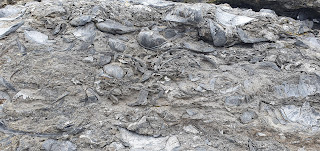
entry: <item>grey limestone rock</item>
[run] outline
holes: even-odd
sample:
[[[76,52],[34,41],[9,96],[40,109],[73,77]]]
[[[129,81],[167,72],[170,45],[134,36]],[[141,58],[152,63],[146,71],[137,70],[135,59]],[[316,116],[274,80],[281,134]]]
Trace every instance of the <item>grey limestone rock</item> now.
[[[156,31],[146,30],[144,31],[142,31],[139,33],[137,41],[138,41],[140,45],[148,49],[153,49],[157,48],[161,46],[165,43],[166,43],[166,39]]]
[[[72,142],[68,141],[61,141],[49,139],[44,142],[42,146],[43,146],[43,148],[47,151],[76,151],[77,149],[76,144],[75,146]]]
[[[110,38],[108,42],[109,45],[112,50],[119,52],[124,52],[126,50],[126,46],[124,42],[120,40],[116,39],[114,39]]]
[[[119,65],[113,64],[107,64],[109,65],[105,65],[104,68],[103,67],[105,73],[110,76],[114,78],[120,79],[124,77],[124,73],[125,74],[123,70]]]
[[[70,24],[73,26],[82,26],[90,22],[91,22],[91,16],[87,15],[80,15],[82,16],[78,16],[74,18],[70,21]]]
[[[245,111],[245,113],[244,111],[240,117],[240,119],[241,123],[246,124],[251,123],[257,116],[257,114],[253,111]]]
[[[1,23],[0,26],[0,39],[6,38],[4,37],[9,35],[9,34],[14,32],[20,27],[24,24],[23,20],[22,22],[17,23],[13,25],[9,25],[9,27],[4,27],[4,25],[1,26]]]
[[[108,19],[103,22],[96,23],[97,28],[102,31],[105,32],[112,34],[124,34],[133,32],[137,30],[135,27],[129,27],[122,24],[113,20]]]

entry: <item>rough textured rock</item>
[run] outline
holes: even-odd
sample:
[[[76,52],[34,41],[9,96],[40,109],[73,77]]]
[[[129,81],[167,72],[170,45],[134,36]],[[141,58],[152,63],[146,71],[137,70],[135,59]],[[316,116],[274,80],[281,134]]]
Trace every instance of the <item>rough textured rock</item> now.
[[[116,39],[109,39],[109,40],[108,42],[111,49],[118,52],[124,52],[126,50],[126,46],[123,41]]]
[[[320,17],[320,5],[319,1],[315,0],[297,0],[295,1],[287,0],[238,0],[173,0],[171,1],[182,2],[186,2],[190,3],[201,2],[220,4],[227,3],[234,7],[250,8],[256,11],[258,11],[261,9],[271,9],[276,11],[278,15],[283,15],[297,18],[301,20],[309,19],[318,18]]]
[[[0,150],[125,150],[171,151],[184,150],[315,150],[320,148],[319,136],[320,132],[319,114],[320,76],[320,35],[316,20],[299,20],[281,15],[269,9],[253,10],[242,8],[232,8],[228,4],[218,5],[206,3],[182,3],[160,0],[44,0],[40,2],[28,1],[20,1],[0,9],[0,25],[2,37],[0,43]],[[299,19],[305,17],[301,13]]]
[[[145,136],[141,136],[130,132],[125,130],[126,129],[122,129],[120,130],[123,141],[129,144],[130,145],[132,150],[149,150],[158,151],[163,150],[166,146],[166,142],[168,139],[168,137],[158,138],[149,137]]]
[[[48,36],[37,31],[25,31],[25,35],[26,39],[31,40],[29,41],[34,42],[40,44],[47,44],[48,42]]]
[[[123,34],[132,32],[136,30],[136,29],[132,27],[128,27],[124,25],[123,25],[120,23],[113,20],[108,19],[103,22],[97,23],[96,25],[98,29],[104,32],[107,32],[113,34]]]
[[[6,36],[13,32],[14,32],[20,27],[23,25],[23,22],[22,22],[12,25],[11,26],[6,28],[7,27],[3,27],[3,24],[1,28],[0,26],[0,39],[2,39]]]
[[[82,26],[90,22],[91,22],[91,16],[87,15],[81,15],[83,16],[78,16],[74,18],[70,21],[70,25],[75,26]]]
[[[122,68],[119,66],[115,64],[110,64],[105,66],[104,65],[104,70],[106,74],[112,77],[120,79],[124,76],[124,72]]]
[[[142,46],[148,49],[153,49],[158,48],[164,44],[165,42],[166,44],[166,39],[161,35],[157,32],[155,31],[142,31],[138,34],[138,38],[137,40],[141,46]]]
[[[320,13],[320,5],[319,1],[315,0],[298,0],[294,1],[286,0],[261,0],[257,1],[253,0],[240,0],[236,1],[230,0],[217,0],[216,3],[227,3],[238,6],[249,6],[255,9],[268,8],[273,9],[279,12],[283,13],[286,11],[290,10],[294,10],[305,9],[314,10]],[[299,13],[306,13],[302,11],[300,12],[296,12]]]
[[[75,151],[77,150],[76,146],[69,141],[62,141],[50,140],[46,140],[43,144],[43,148],[47,151]]]
[[[245,124],[247,124],[253,121],[256,117],[256,113],[252,111],[247,111],[243,112],[240,118],[240,121]]]

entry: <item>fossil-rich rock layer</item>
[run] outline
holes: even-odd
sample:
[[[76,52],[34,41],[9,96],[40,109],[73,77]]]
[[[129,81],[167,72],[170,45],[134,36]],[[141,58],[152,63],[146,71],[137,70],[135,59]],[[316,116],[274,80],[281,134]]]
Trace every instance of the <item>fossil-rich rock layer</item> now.
[[[204,3],[191,4],[160,0],[45,0],[28,2],[24,5],[8,5],[0,10],[0,150],[46,150],[50,151],[99,150],[139,151],[232,150],[318,150],[320,146],[320,47],[319,30],[313,28],[313,22],[308,20],[297,20],[288,17],[278,16],[273,10],[263,9],[256,11],[240,8],[233,8],[226,4],[219,5]]]
[[[318,23],[320,20],[320,1],[318,0],[264,0],[171,0],[177,2],[197,3],[197,2],[221,4],[225,3],[229,4],[233,7],[236,7],[252,9],[256,11],[258,11],[261,9],[271,9],[273,10],[279,15],[287,16],[299,19],[300,20],[312,19],[316,19]]]
[[[238,7],[240,7],[251,8],[255,10],[259,10],[263,8],[267,9],[271,9],[277,12],[278,14],[283,15],[290,16],[301,20],[310,19],[320,19],[320,1],[318,0],[293,0],[295,1],[289,0],[216,0],[215,3],[228,3],[233,6]]]

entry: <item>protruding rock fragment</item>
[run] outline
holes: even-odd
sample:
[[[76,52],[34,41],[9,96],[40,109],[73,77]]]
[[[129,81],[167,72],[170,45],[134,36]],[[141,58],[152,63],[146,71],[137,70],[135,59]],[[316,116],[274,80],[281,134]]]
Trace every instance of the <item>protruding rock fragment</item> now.
[[[311,127],[315,127],[319,124],[320,114],[312,107],[311,107],[309,102],[304,102],[304,103],[301,107],[297,107],[294,105],[288,105],[281,107],[281,112],[282,116],[290,122],[297,123],[302,124],[300,125]]]
[[[152,76],[153,72],[154,71],[147,70],[147,72],[146,70],[142,76],[141,81],[141,82],[145,82],[146,81]]]
[[[218,8],[215,13],[216,20],[223,25],[227,27],[230,26],[234,26],[234,27],[236,26],[243,25],[247,23],[248,23],[254,19],[255,18],[249,18],[251,17],[237,15],[226,12]]]
[[[11,21],[15,20],[23,15],[23,13],[26,9],[24,7],[17,5],[8,5],[4,8],[0,9],[0,21]]]
[[[107,146],[107,148],[115,151],[120,150],[124,150],[125,148],[125,146],[119,142],[112,142],[111,144]]]
[[[268,41],[268,39],[260,37],[258,38],[249,36],[247,33],[244,33],[246,32],[241,29],[239,27],[237,31],[238,32],[239,38],[240,38],[242,42],[247,43],[256,43],[266,41]]]
[[[147,120],[146,116],[143,116],[138,122],[132,123],[126,128],[131,131],[135,131],[139,128],[144,124],[148,121]]]
[[[39,90],[27,89],[23,89],[19,91],[13,98],[14,100],[20,98],[22,95],[22,97],[24,100],[27,99],[39,100],[43,100],[45,99],[44,97],[39,95],[39,91],[41,90],[37,89]]]
[[[110,38],[108,42],[109,45],[112,50],[119,52],[124,52],[126,50],[126,46],[123,41],[116,39],[112,39]]]
[[[70,24],[73,26],[82,26],[90,22],[91,22],[91,16],[87,15],[80,15],[82,16],[78,16],[74,18],[70,21]]]
[[[109,64],[105,66],[104,65],[104,70],[106,74],[114,78],[120,79],[123,78],[124,74],[124,73],[123,69],[119,66],[115,64]]]
[[[253,111],[246,111],[243,113],[242,114],[240,118],[241,123],[246,124],[247,124],[253,121],[257,116],[257,114]]]
[[[165,146],[166,151],[173,151],[179,147],[180,147],[180,143],[177,137],[175,136],[171,136],[167,141],[166,148]]]
[[[77,146],[72,143],[73,142],[67,141],[59,141],[51,139],[47,140],[42,144],[43,148],[47,151],[75,151],[77,150]]]
[[[189,24],[196,24],[203,20],[203,16],[202,14],[201,7],[197,7],[193,6],[194,7],[188,6],[181,6],[176,8],[165,17],[165,20],[175,22]]]
[[[97,102],[99,98],[97,97],[98,95],[94,92],[95,91],[90,88],[89,87],[86,91],[86,96],[87,96],[85,101],[87,102],[85,103],[90,103]]]
[[[86,63],[92,63],[94,61],[94,57],[93,56],[89,56],[84,58],[83,59],[82,61]]]
[[[240,106],[240,104],[244,101],[244,97],[242,96],[228,96],[230,97],[226,97],[225,101],[225,105],[230,106]]]
[[[11,84],[6,80],[2,77],[0,75],[0,85],[5,87],[5,88],[15,91],[17,90],[12,86],[14,85]]]
[[[110,57],[112,56],[106,55],[102,55],[104,56],[100,56],[100,58],[98,60],[98,64],[99,66],[103,66],[109,64],[110,63],[112,58]]]
[[[73,32],[74,36],[81,40],[85,41],[86,42],[93,42],[94,39],[96,35],[96,31],[95,31],[96,29],[93,23],[89,23],[91,24],[88,24],[84,26],[79,27]]]
[[[130,106],[134,106],[147,105],[148,103],[148,96],[149,92],[147,90],[143,89],[141,90],[140,90],[137,100],[135,103],[129,104]]]
[[[157,32],[155,31],[151,31],[151,30],[149,31],[142,31],[139,33],[137,41],[138,41],[140,45],[147,49],[153,49],[158,48],[164,44],[165,42],[166,44],[166,39],[161,35]]]
[[[196,134],[200,133],[194,126],[190,125],[186,126],[182,128],[187,132],[191,133]]]
[[[220,47],[225,45],[227,41],[226,33],[223,28],[219,25],[218,24],[214,24],[214,22],[210,20],[209,24],[210,26],[210,31],[212,38],[214,46],[216,46]]]
[[[24,24],[23,20],[22,22],[20,22],[16,24],[12,25],[8,27],[2,26],[0,26],[0,39],[3,39],[4,38],[11,33],[15,32],[16,30]]]
[[[156,138],[148,136],[139,135],[126,130],[121,128],[120,130],[121,136],[123,141],[129,145],[131,150],[147,150],[160,151],[164,149],[165,148],[168,137],[160,137]]]
[[[5,101],[11,101],[11,99],[9,95],[5,92],[0,91],[0,105]],[[2,102],[2,103],[1,104],[1,102]]]
[[[207,44],[201,41],[199,42],[184,42],[183,44],[185,48],[190,50],[192,51],[205,53],[214,52],[215,50],[211,45],[211,47]]]
[[[137,30],[135,29],[137,28],[132,27],[128,27],[120,23],[113,20],[108,19],[103,22],[97,23],[96,24],[97,28],[102,31],[105,32],[113,34],[123,34],[130,33]]]
[[[22,55],[23,56],[27,54],[27,49],[17,38],[16,41],[19,51],[20,55]]]
[[[47,44],[48,42],[48,36],[40,32],[36,31],[29,31],[27,30],[26,29],[25,34],[26,39],[27,39],[33,42],[40,44]]]

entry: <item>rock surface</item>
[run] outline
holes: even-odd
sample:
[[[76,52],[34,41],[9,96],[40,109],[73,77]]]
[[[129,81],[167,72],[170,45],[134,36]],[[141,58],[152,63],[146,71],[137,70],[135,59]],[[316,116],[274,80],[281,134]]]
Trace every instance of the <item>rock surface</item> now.
[[[301,20],[317,18],[318,20],[320,17],[320,4],[318,0],[297,0],[293,1],[289,0],[173,0],[171,1],[180,2],[186,2],[190,3],[201,2],[220,4],[224,4],[225,3],[229,4],[234,7],[250,8],[256,11],[258,11],[262,9],[270,9],[275,10],[277,14],[287,16],[293,17]]]
[[[219,5],[204,3],[182,3],[160,0],[44,0],[40,2],[19,1],[16,5],[0,8],[0,150],[8,151],[15,150],[120,150],[128,151],[137,150],[153,151],[202,150],[309,150],[316,150],[320,148],[319,136],[320,132],[319,100],[320,92],[320,31],[316,27],[316,20],[302,20],[304,14],[300,14],[299,19],[282,16],[269,9],[253,10],[241,8],[233,8],[226,4]],[[310,5],[315,11],[317,6]]]
[[[281,12],[296,10],[300,10],[305,9],[314,10],[320,13],[320,4],[318,0],[297,0],[293,1],[289,0],[258,0],[260,1],[252,0],[236,0],[238,1],[230,0],[216,0],[215,3],[227,3],[236,5],[240,6],[244,6],[247,5],[252,7],[256,9],[266,8],[273,9],[277,11]],[[297,12],[300,13],[305,13],[303,12]]]

